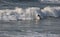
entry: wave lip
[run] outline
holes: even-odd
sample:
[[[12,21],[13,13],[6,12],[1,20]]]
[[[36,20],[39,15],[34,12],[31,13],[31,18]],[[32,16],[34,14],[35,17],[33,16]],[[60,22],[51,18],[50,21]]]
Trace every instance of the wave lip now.
[[[60,17],[60,7],[48,7],[50,6],[46,7],[45,8],[41,10],[46,16],[58,17]]]

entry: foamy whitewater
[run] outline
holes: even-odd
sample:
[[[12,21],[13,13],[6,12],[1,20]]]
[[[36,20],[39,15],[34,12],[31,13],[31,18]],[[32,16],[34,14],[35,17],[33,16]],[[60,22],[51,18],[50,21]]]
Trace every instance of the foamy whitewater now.
[[[37,8],[31,7],[33,8],[28,8],[24,9],[16,7],[14,10],[4,9],[6,10],[0,10],[0,19],[3,20],[15,20],[19,19],[26,20],[39,19],[38,17],[37,19],[38,15],[37,17],[39,10],[40,12],[40,8],[35,7]]]
[[[59,17],[60,15],[60,7],[48,7],[50,6],[43,8],[45,9],[40,10],[47,16]]]
[[[52,16],[53,17],[59,17],[60,15],[60,7],[52,7],[48,6],[46,7],[42,9],[41,9],[38,7],[30,7],[25,9],[16,7],[15,9],[11,10],[10,9],[0,10],[0,20],[16,20],[20,19],[21,20],[29,20],[38,19],[42,18],[42,19],[46,17]],[[39,14],[40,16],[41,17],[38,16]]]

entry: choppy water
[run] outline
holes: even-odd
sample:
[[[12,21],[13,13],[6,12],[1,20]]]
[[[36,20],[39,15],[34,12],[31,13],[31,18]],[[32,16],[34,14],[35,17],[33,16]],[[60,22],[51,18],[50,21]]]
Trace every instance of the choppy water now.
[[[4,22],[5,21],[0,22],[0,37],[60,37],[60,19],[58,18],[47,18],[49,19],[40,20],[36,20],[26,21],[28,20],[24,21],[16,21]]]
[[[9,2],[9,1],[7,0],[8,2],[5,1],[3,1],[4,3],[0,3],[0,37],[60,37],[60,6],[56,6],[56,7],[54,6],[54,7],[52,7],[48,5],[44,7],[44,5],[42,5],[44,8],[41,9],[40,5],[38,3],[35,2],[35,3],[30,3],[30,2],[29,3],[26,3],[26,2],[24,3],[24,2],[19,3],[17,0],[18,3],[15,2],[12,2],[12,1]],[[42,19],[41,20],[32,20],[38,17],[37,16],[35,16],[39,14],[41,16]],[[20,21],[17,21],[17,19],[22,19],[25,18],[25,20],[20,20]],[[37,7],[34,7],[34,6],[37,6]],[[49,16],[51,16],[50,18]],[[28,20],[26,20],[28,18]],[[29,20],[31,18],[31,20]],[[10,3],[11,2],[11,3]],[[39,7],[38,7],[39,6]],[[28,17],[27,17],[28,16]]]

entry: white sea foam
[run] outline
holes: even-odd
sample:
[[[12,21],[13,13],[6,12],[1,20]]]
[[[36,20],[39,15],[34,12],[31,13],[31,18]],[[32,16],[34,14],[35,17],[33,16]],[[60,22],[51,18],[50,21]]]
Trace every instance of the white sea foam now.
[[[46,7],[42,9],[41,9],[38,7],[30,7],[25,9],[16,7],[14,10],[7,9],[3,10],[0,10],[0,20],[15,20],[19,19],[24,20],[30,20],[43,18],[49,16],[56,17],[60,17],[60,7],[52,7],[48,6]],[[40,18],[37,16],[40,15]]]
[[[15,20],[19,19],[26,20],[37,19],[36,16],[37,18],[38,13],[36,12],[40,11],[40,8],[36,7],[33,7],[24,9],[16,7],[14,10],[4,9],[6,10],[0,10],[0,19],[7,20]]]
[[[47,16],[59,17],[60,15],[60,7],[48,7],[50,6],[46,7],[40,11],[42,12]]]

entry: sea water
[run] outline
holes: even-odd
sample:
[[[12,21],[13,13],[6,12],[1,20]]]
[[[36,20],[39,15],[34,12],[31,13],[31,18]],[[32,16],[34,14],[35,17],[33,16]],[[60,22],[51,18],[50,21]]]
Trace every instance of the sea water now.
[[[42,10],[41,7],[26,7],[26,5],[24,6],[24,8],[18,6],[24,5],[24,4],[20,4],[20,3],[10,3],[10,2],[6,2],[6,1],[4,1],[5,3],[3,3],[0,5],[0,37],[60,37],[60,17],[59,16],[60,16],[60,7],[56,7],[54,6],[54,7],[47,6],[43,8]],[[39,19],[38,20],[36,19],[38,17],[37,15],[40,15],[40,16],[42,19]],[[23,19],[23,20],[17,20],[17,19]],[[13,5],[10,5],[13,4]],[[6,3],[7,3],[7,4]],[[9,3],[10,3],[10,4]],[[19,4],[20,4],[20,5]],[[26,8],[25,7],[26,7]]]
[[[49,19],[39,20],[33,20],[27,21],[29,20],[22,21],[18,21],[4,22],[0,22],[0,37],[60,37],[60,19],[58,18],[47,18]]]

